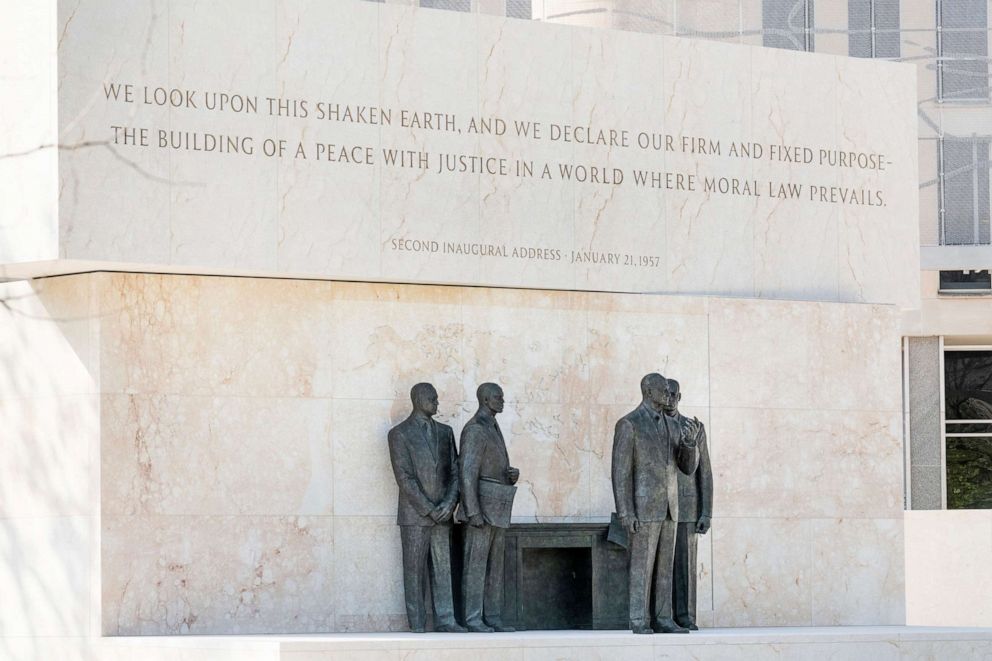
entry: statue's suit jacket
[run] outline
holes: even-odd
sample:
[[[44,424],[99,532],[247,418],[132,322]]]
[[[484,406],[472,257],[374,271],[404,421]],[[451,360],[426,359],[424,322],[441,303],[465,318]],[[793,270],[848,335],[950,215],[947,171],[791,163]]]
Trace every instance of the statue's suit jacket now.
[[[678,521],[682,523],[696,523],[701,516],[712,517],[713,489],[713,481],[705,429],[701,427],[696,439],[699,456],[698,468],[691,474],[687,475],[680,472],[677,476],[679,487],[678,491],[679,499]],[[680,426],[686,424],[687,420],[679,413],[676,417]]]
[[[433,526],[435,522],[429,515],[437,504],[453,505],[457,501],[459,486],[457,456],[453,431],[450,426],[431,420],[437,433],[437,446],[435,451],[432,437],[418,423],[415,417],[411,416],[389,431],[388,442],[391,462],[399,489],[397,523],[402,526]]]
[[[504,439],[496,424],[495,418],[486,411],[480,411],[463,428],[460,441],[460,452],[461,504],[459,510],[459,521],[466,521],[477,514],[485,514],[479,500],[479,481],[484,480],[509,486],[510,482],[506,474],[510,464]]]
[[[692,473],[698,464],[698,453],[695,447],[684,446],[680,443],[681,433],[675,420],[662,414],[657,414],[643,404],[616,423],[612,459],[612,481],[617,512],[620,517],[634,516],[640,521],[665,521],[670,509],[672,521],[678,521],[678,472]]]

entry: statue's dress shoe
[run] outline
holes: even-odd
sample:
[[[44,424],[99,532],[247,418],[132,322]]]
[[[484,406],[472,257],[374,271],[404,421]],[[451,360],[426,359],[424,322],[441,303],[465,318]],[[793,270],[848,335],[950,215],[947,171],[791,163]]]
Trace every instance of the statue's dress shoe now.
[[[656,624],[653,627],[654,632],[659,633],[689,633],[689,629],[678,625],[672,618],[663,618],[658,620]]]
[[[698,631],[699,627],[695,623],[693,619],[689,618],[675,618],[675,622],[680,626],[693,631]]]
[[[411,626],[409,630],[413,633],[425,633],[425,627],[423,626]]]
[[[492,633],[494,629],[482,623],[467,623],[466,626],[468,632],[477,633]]]
[[[632,625],[631,629],[634,634],[653,634],[655,630],[646,625]]]
[[[500,622],[501,623],[488,623],[492,628],[495,632],[510,633],[517,631],[514,627],[504,625]]]
[[[464,627],[455,622],[450,623],[442,624],[436,627],[435,632],[450,633],[465,633],[469,631]]]

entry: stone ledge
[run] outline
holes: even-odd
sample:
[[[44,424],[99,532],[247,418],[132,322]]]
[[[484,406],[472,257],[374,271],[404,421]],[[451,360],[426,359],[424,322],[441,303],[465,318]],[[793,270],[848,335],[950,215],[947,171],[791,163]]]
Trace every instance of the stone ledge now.
[[[451,658],[482,659],[684,659],[688,660],[731,659],[834,659],[879,661],[917,659],[954,660],[992,658],[992,628],[905,627],[901,626],[859,626],[855,627],[825,627],[709,629],[688,635],[636,636],[626,631],[548,631],[507,634],[361,634],[155,637],[104,638],[98,643],[100,660],[132,658],[191,661],[241,658],[304,661],[336,661],[345,659],[392,660]]]

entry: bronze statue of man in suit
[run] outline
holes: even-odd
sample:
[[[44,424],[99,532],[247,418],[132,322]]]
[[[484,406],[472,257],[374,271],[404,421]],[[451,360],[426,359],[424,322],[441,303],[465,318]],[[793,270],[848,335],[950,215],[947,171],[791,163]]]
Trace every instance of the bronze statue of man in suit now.
[[[438,408],[438,394],[430,383],[419,383],[410,390],[413,410],[409,417],[388,432],[388,441],[391,463],[399,489],[397,522],[400,527],[403,558],[405,604],[411,631],[421,633],[426,628],[425,583],[429,574],[437,632],[465,632],[454,618],[451,573],[451,520],[457,504],[459,486],[457,456],[452,427],[433,420]]]
[[[675,624],[672,611],[672,575],[678,514],[678,471],[689,474],[697,468],[698,456],[693,428],[679,429],[675,421],[663,413],[672,398],[668,382],[661,374],[651,373],[641,379],[642,402],[636,409],[619,420],[616,425],[612,456],[612,480],[616,507],[620,522],[628,534],[630,554],[629,581],[629,618],[632,631],[638,634],[665,633],[688,633],[688,629]],[[654,600],[653,622],[648,612],[652,601],[652,584]]]
[[[504,407],[503,389],[493,383],[484,383],[477,388],[478,410],[462,430],[460,444],[461,505],[458,519],[467,521],[464,546],[464,562],[462,587],[466,627],[473,632],[514,631],[502,623],[503,581],[505,530],[509,526],[512,506],[519,470],[510,466],[504,438],[495,417]]]
[[[669,378],[669,387],[673,395],[665,411],[666,415],[673,417],[680,429],[695,429],[695,441],[699,454],[698,468],[689,475],[678,472],[678,521],[674,564],[673,607],[675,623],[691,630],[699,630],[696,623],[697,565],[697,535],[706,534],[710,527],[713,497],[713,481],[705,427],[696,419],[689,420],[677,410],[681,395],[679,382]]]

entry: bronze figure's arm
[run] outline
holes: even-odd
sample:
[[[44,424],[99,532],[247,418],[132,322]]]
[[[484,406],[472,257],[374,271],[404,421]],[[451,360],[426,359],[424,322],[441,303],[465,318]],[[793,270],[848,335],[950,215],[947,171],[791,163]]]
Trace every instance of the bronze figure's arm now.
[[[394,429],[388,433],[388,441],[391,463],[397,484],[411,502],[415,510],[422,516],[428,516],[434,508],[433,502],[424,494],[416,477],[409,454],[406,449],[402,435]]]
[[[700,491],[699,512],[699,520],[697,524],[697,532],[703,534],[708,531],[712,514],[713,496],[713,482],[711,466],[705,429],[700,425],[699,448],[700,455],[697,479]]]
[[[622,419],[616,424],[612,456],[612,481],[617,513],[624,528],[630,533],[636,532],[637,526],[636,513],[634,508],[633,493],[633,427],[630,421]]]
[[[486,440],[484,434],[479,430],[471,428],[464,430],[461,446],[460,471],[462,506],[466,518],[475,525],[481,525],[481,510],[478,497],[478,483],[483,452]]]

